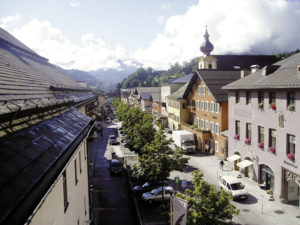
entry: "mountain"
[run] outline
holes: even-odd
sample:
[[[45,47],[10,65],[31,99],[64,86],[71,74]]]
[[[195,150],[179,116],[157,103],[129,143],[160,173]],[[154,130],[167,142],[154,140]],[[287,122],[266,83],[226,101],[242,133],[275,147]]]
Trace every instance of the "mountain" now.
[[[101,81],[99,80],[89,73],[84,71],[72,69],[73,70],[62,70],[73,79],[77,81],[85,81],[87,82],[87,86],[92,89],[97,88],[103,91],[108,92],[114,89],[115,89],[116,85],[115,83],[105,81]]]

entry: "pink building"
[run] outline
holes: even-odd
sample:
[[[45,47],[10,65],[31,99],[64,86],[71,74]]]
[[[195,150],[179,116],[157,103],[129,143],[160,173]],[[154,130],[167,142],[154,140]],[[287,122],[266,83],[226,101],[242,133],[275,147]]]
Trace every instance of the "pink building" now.
[[[229,156],[227,160],[233,163],[234,168],[241,171],[244,175],[255,180],[267,189],[272,189],[274,192],[274,196],[286,201],[299,201],[300,174],[300,64],[300,52],[274,64],[255,71],[251,74],[228,85],[222,88],[229,90]]]

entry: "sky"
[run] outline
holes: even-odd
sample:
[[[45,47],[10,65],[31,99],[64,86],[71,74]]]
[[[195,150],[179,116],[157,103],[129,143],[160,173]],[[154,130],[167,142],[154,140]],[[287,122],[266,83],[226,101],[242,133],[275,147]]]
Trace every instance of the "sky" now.
[[[213,54],[275,54],[300,49],[300,0],[151,0],[20,0],[0,0],[0,26],[40,55],[49,59],[50,62],[66,69],[78,69],[88,71],[114,69],[122,71],[124,65],[134,67],[145,66],[158,70],[165,69],[176,62],[182,63],[202,55],[199,49],[203,41],[206,25],[208,30],[210,40],[214,46]]]

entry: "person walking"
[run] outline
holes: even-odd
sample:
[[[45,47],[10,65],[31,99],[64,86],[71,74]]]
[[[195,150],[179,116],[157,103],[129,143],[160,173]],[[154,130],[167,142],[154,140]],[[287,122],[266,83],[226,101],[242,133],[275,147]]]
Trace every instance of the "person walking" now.
[[[220,169],[223,170],[224,162],[222,159],[220,162]]]

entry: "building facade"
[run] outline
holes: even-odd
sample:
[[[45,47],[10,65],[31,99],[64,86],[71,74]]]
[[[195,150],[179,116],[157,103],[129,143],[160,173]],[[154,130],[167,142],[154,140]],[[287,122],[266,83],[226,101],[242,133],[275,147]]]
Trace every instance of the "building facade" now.
[[[235,169],[239,170],[247,176],[262,184],[267,189],[272,189],[277,197],[287,201],[299,201],[300,174],[299,161],[300,160],[299,147],[300,140],[299,119],[300,113],[297,106],[300,104],[300,55],[299,53],[292,56],[267,67],[224,87],[229,91],[229,156],[228,160],[232,162]]]

